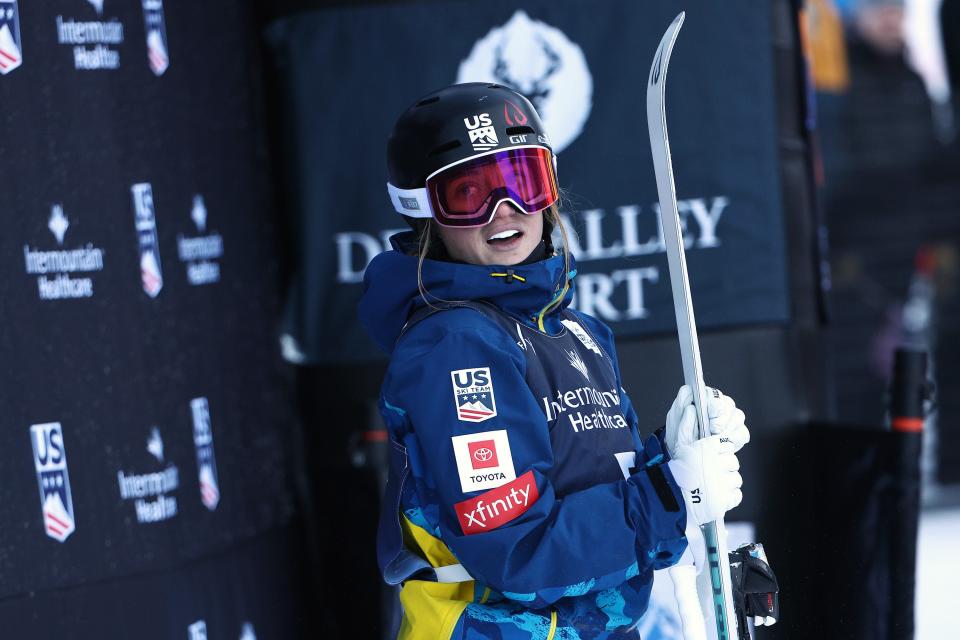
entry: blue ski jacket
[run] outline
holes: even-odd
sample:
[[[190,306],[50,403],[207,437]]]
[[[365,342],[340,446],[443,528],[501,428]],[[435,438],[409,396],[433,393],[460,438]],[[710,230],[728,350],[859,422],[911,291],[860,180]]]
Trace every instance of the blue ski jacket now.
[[[657,435],[641,440],[635,411],[622,387],[612,333],[601,321],[568,308],[573,292],[565,275],[562,254],[535,263],[504,267],[423,260],[422,283],[438,310],[426,306],[418,289],[417,256],[411,254],[412,232],[393,237],[394,250],[378,255],[368,267],[358,315],[369,334],[391,356],[379,406],[389,432],[391,452],[390,472],[378,534],[378,559],[386,582],[404,585],[399,595],[404,612],[399,638],[494,638],[502,640],[636,638],[634,627],[648,605],[653,570],[673,565],[684,551],[686,515],[680,490],[666,464],[666,451]]]

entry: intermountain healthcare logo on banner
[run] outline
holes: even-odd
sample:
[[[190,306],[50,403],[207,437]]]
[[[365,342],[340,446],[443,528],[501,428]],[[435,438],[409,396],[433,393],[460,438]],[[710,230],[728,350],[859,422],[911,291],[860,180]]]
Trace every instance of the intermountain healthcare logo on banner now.
[[[77,19],[72,17],[65,18],[57,14],[56,21],[57,36],[59,44],[72,46],[74,68],[78,70],[115,70],[120,68],[120,54],[119,47],[124,41],[124,26],[117,17],[101,20],[104,10],[104,0],[88,0],[88,4],[95,10],[98,20]],[[79,0],[72,0],[72,4],[79,6]]]
[[[179,487],[179,469],[173,464],[168,464],[163,468],[156,471],[139,474],[131,472],[117,471],[117,478],[121,500],[134,502],[135,514],[139,523],[143,524],[159,522],[171,519],[177,515],[178,511],[177,497],[173,494]],[[164,448],[159,428],[153,426],[146,441],[146,450],[161,466],[164,462]]]
[[[191,217],[200,235],[191,237],[178,234],[177,239],[178,254],[179,258],[186,266],[186,273],[189,284],[195,286],[217,283],[220,279],[220,265],[218,261],[223,256],[224,244],[222,236],[218,233],[206,234],[208,214],[202,195],[194,195],[191,211]]]
[[[220,498],[217,469],[215,459],[208,401],[204,396],[190,400],[194,428],[193,433],[196,452],[201,500],[204,505],[208,510],[213,511],[217,508]]]
[[[22,63],[22,51],[17,0],[0,0],[0,75],[5,75],[18,68]]]
[[[47,227],[57,243],[58,249],[52,250],[44,250],[25,244],[23,248],[26,274],[37,276],[38,298],[43,300],[79,299],[92,297],[94,293],[94,283],[92,277],[71,277],[71,275],[91,273],[102,271],[104,267],[104,251],[91,243],[71,249],[63,249],[66,234],[71,225],[62,204],[52,205]]]
[[[45,530],[48,536],[62,543],[75,531],[75,522],[62,428],[59,422],[32,425],[30,428],[31,440],[40,494],[41,506]]]
[[[142,4],[145,23],[147,52],[149,65],[155,76],[162,76],[169,66],[169,58],[167,46],[167,39],[162,0],[143,0]]]
[[[476,43],[469,55],[460,65],[456,82],[495,82],[515,89],[531,100],[543,120],[555,152],[559,153],[577,138],[590,115],[593,87],[593,81],[582,50],[561,31],[540,21],[533,20],[522,10],[518,10],[505,25],[494,28],[483,38]]]
[[[140,256],[140,269],[143,291],[152,298],[156,298],[163,286],[163,282],[152,192],[152,186],[148,183],[133,184],[131,188],[134,206],[135,226],[138,237]]]

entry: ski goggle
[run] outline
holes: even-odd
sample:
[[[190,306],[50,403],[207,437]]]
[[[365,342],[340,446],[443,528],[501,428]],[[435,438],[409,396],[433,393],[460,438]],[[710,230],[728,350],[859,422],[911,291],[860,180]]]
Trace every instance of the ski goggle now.
[[[558,198],[555,164],[555,158],[548,148],[537,146],[525,146],[484,153],[441,168],[428,176],[424,188],[407,190],[397,188],[388,183],[388,191],[397,211],[403,215],[419,218],[433,217],[442,226],[465,228],[483,226],[491,222],[499,205],[508,200],[524,213],[534,214],[554,204]]]

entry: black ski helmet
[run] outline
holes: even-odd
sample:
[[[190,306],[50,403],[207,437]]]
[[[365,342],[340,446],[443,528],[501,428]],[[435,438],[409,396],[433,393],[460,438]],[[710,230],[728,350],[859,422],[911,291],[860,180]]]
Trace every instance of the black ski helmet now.
[[[520,146],[537,145],[552,149],[540,118],[533,106],[523,95],[502,85],[486,83],[465,83],[453,85],[426,95],[411,106],[399,117],[389,137],[387,147],[388,182],[399,189],[414,189],[423,187],[428,176],[440,168],[485,152]]]

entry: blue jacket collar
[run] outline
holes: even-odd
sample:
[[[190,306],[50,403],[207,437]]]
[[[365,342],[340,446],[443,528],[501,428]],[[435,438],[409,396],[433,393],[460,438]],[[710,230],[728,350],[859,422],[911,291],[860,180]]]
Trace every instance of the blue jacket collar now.
[[[568,279],[564,277],[564,257],[560,254],[534,263],[512,266],[490,265],[475,265],[427,259],[423,260],[422,281],[432,303],[439,304],[446,300],[486,300],[527,325],[555,335],[561,329],[558,311],[569,304],[573,294],[572,274],[566,287]],[[358,308],[361,323],[382,349],[390,353],[409,315],[426,304],[418,288],[416,241],[413,232],[405,232],[391,237],[393,249],[377,256],[367,268],[364,277],[364,292]],[[575,274],[572,255],[570,273]]]

